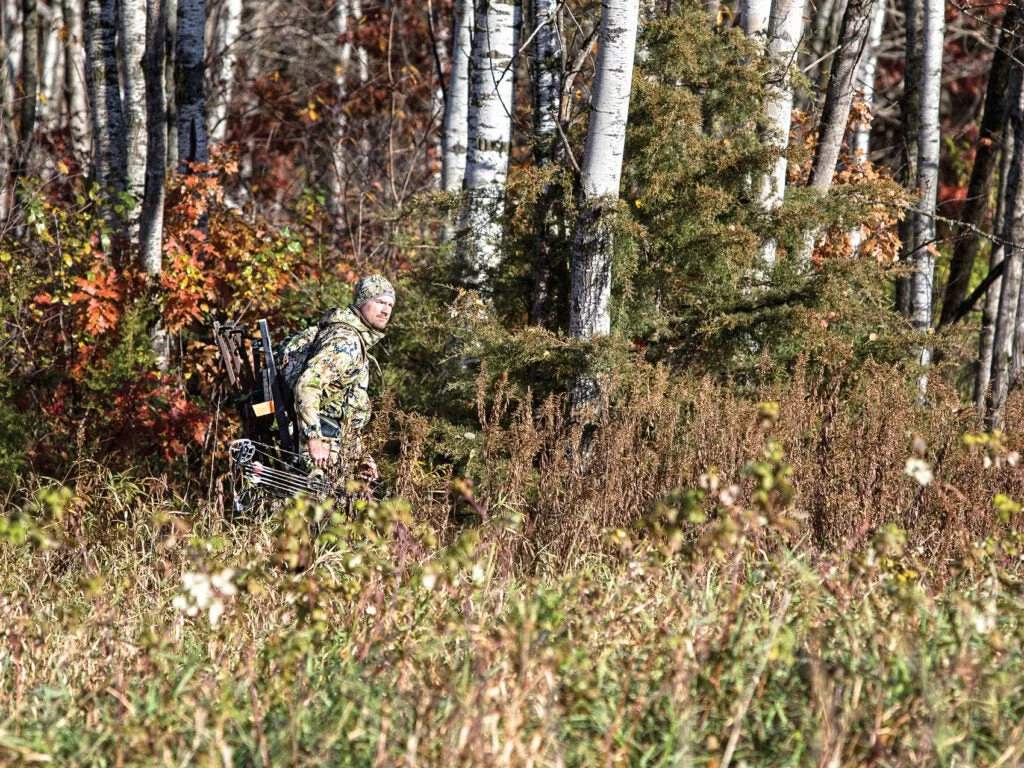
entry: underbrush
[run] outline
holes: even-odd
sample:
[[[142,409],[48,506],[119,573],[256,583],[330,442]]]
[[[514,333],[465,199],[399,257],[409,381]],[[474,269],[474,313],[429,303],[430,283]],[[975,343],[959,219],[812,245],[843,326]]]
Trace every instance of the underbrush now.
[[[227,520],[214,504],[180,499],[168,486],[84,462],[64,483],[27,479],[1,525],[0,762],[75,765],[881,765],[1013,765],[1024,759],[1024,715],[1019,516],[1020,472],[1007,437],[963,434],[971,417],[937,392],[926,409],[895,380],[821,398],[805,374],[746,399],[709,382],[680,382],[644,373],[609,388],[608,420],[583,453],[572,451],[557,403],[514,402],[500,389],[480,399],[481,428],[474,434],[437,436],[429,423],[387,409],[380,424],[403,423],[388,471],[395,498],[358,506],[353,516],[298,501],[258,520]],[[467,479],[440,470],[441,439],[471,444],[459,459]],[[317,539],[310,536],[310,519],[327,523]]]

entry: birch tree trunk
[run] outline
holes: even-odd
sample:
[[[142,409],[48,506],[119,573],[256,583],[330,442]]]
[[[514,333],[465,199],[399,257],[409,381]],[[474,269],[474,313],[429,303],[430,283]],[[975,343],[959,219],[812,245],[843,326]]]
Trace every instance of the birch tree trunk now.
[[[129,218],[128,237],[133,243],[138,240],[141,205],[145,189],[147,158],[147,109],[144,61],[147,39],[147,6],[142,0],[122,0],[118,4],[120,31],[119,46],[122,58],[123,107],[125,122],[126,150],[126,190],[137,206]]]
[[[578,340],[609,334],[613,243],[608,217],[616,208],[619,192],[635,51],[639,8],[637,0],[603,0],[592,105],[582,166],[582,192],[572,255],[570,310],[570,335]]]
[[[165,81],[167,132],[167,168],[176,173],[179,164],[178,155],[177,65],[178,23],[178,0],[166,0],[166,11],[167,25],[165,45]]]
[[[860,62],[855,80],[855,87],[860,91],[866,112],[866,118],[859,122],[854,130],[852,140],[852,153],[856,164],[861,167],[868,162],[870,155],[870,140],[873,117],[875,89],[874,83],[887,13],[887,0],[874,0],[874,5],[867,43]],[[857,252],[862,241],[862,227],[858,226],[849,231],[849,238],[852,251]]]
[[[178,123],[178,156],[179,172],[187,173],[187,163],[208,163],[208,147],[206,121],[206,98],[204,74],[205,40],[205,0],[179,0],[177,22],[176,77],[176,100]]]
[[[935,259],[931,246],[935,238],[935,220],[940,152],[940,134],[939,113],[940,107],[945,5],[942,0],[924,0],[921,80],[918,131],[917,190],[919,194],[918,206],[914,214],[914,240],[916,247],[911,285],[911,317],[915,330],[925,332],[931,329],[932,324]],[[925,345],[921,351],[920,361],[923,366],[931,363],[931,349]],[[927,374],[921,380],[922,391],[927,385]]]
[[[768,29],[772,8],[772,0],[741,0],[739,9],[742,28],[748,38],[755,39],[764,44],[768,33]]]
[[[849,0],[844,11],[837,52],[833,57],[824,106],[819,126],[819,133],[808,186],[823,193],[830,189],[846,132],[849,114],[855,92],[854,80],[867,39],[871,16],[872,0]],[[821,229],[815,228],[805,234],[798,258],[801,269],[807,271],[810,267],[815,244]]]
[[[974,386],[974,402],[978,414],[984,416],[991,378],[995,327],[998,312],[1002,277],[994,280],[987,290],[982,313],[982,321],[979,337],[979,354]],[[993,222],[993,231],[1000,237],[1000,241],[992,243],[989,262],[990,271],[1001,264],[1005,256],[1005,247],[1001,238],[1005,228],[1007,188],[1015,141],[1012,122],[1007,120],[1002,133],[1000,151],[1001,155],[996,210]]]
[[[537,0],[533,3],[534,51],[534,156],[537,166],[543,168],[555,161],[558,145],[558,122],[561,109],[562,77],[564,54],[559,17],[559,5],[557,0]],[[558,188],[549,182],[545,186],[537,201],[535,218],[536,248],[534,263],[534,286],[530,320],[532,325],[544,325],[549,313],[552,262],[551,243],[564,231],[565,223],[554,211],[554,199]]]
[[[850,110],[855,92],[854,78],[867,39],[871,16],[872,0],[849,0],[843,18],[838,51],[834,58],[819,129],[819,136],[810,178],[809,186],[824,192],[830,188],[841,150]]]
[[[38,110],[38,121],[47,129],[53,128],[56,121],[59,117],[62,63],[65,46],[61,38],[61,32],[63,25],[62,15],[56,3],[46,6],[42,27],[43,31],[42,39],[43,43],[42,64],[39,89],[40,99]]]
[[[341,41],[335,72],[335,106],[332,129],[331,152],[331,167],[329,177],[329,191],[327,206],[329,212],[337,221],[342,210],[347,174],[347,161],[348,123],[345,111],[352,56],[352,45],[349,36],[349,18],[351,11],[350,0],[337,0],[334,10],[334,25],[337,38]]]
[[[147,136],[145,166],[145,182],[140,215],[140,261],[143,272],[152,277],[159,277],[162,269],[162,251],[163,215],[166,174],[166,148],[167,134],[166,101],[164,90],[165,76],[166,0],[146,0],[145,56],[142,63],[145,83],[145,105]]]
[[[21,0],[22,14],[22,42],[20,71],[21,75],[20,104],[20,118],[17,150],[12,183],[17,194],[17,180],[26,174],[34,142],[38,100],[38,76],[39,48],[38,44],[39,18],[37,0]]]
[[[126,142],[116,56],[116,35],[117,29],[116,0],[87,0],[85,34],[86,74],[92,121],[94,178],[106,194],[124,192],[126,177]]]
[[[167,159],[167,127],[165,85],[166,0],[146,0],[145,54],[142,62],[145,84],[147,144],[146,149],[145,186],[141,207],[139,239],[141,268],[150,278],[150,289],[153,300],[159,295],[162,264],[163,213],[165,194]],[[163,319],[157,315],[149,329],[151,346],[158,371],[168,371],[170,358],[170,337],[163,325]]]
[[[903,142],[902,150],[904,171],[903,182],[908,189],[912,189],[917,179],[918,130],[922,58],[922,28],[923,0],[903,0],[905,23],[905,57],[904,90],[901,107]],[[900,226],[900,237],[903,245],[901,260],[905,263],[912,263],[916,249],[914,235],[914,218],[908,214]],[[904,317],[911,318],[911,278],[899,278],[896,283],[896,301],[897,309]]]
[[[516,72],[520,8],[516,0],[480,0],[475,11],[467,160],[460,224],[459,256],[470,284],[486,292],[490,290],[491,278],[500,258],[500,248],[514,109],[514,84]]]
[[[11,190],[9,186],[12,156],[17,142],[14,126],[14,107],[13,84],[10,61],[14,56],[11,40],[11,19],[6,6],[0,9],[0,84],[0,223],[7,222],[11,208]]]
[[[84,30],[84,21],[82,9],[79,3],[74,0],[62,0],[62,17],[67,36],[64,60],[64,97],[71,143],[71,149],[74,157],[86,168],[92,155],[88,101],[85,71]]]
[[[211,120],[211,141],[215,144],[223,142],[226,138],[228,113],[233,89],[236,58],[235,50],[240,34],[243,0],[224,0],[218,26],[216,53],[217,71],[215,80],[217,87],[213,101]]]
[[[765,107],[765,120],[771,135],[770,140],[779,154],[773,173],[760,181],[757,200],[766,211],[774,211],[782,204],[785,192],[788,161],[785,154],[788,147],[794,96],[792,78],[797,73],[796,56],[803,28],[803,0],[773,0],[768,30],[768,51],[779,73],[776,80],[767,85],[768,96]],[[761,248],[761,260],[765,272],[770,274],[776,260],[776,242],[768,241]]]
[[[1005,402],[1012,382],[1013,358],[1020,354],[1013,349],[1014,339],[1019,336],[1016,326],[1024,320],[1024,316],[1019,315],[1021,279],[1024,266],[1024,100],[1022,96],[1024,73],[1018,63],[1012,70],[1010,96],[1011,106],[1008,131],[1013,132],[1013,144],[1007,150],[1012,152],[1012,159],[1008,170],[1003,211],[1004,218],[1002,236],[1008,244],[1004,253],[1005,267],[1001,281],[998,307],[994,325],[990,381],[991,387],[986,406],[986,424],[989,429],[1003,429]],[[1017,60],[1024,52],[1024,45],[1015,44],[1013,51]]]
[[[951,321],[965,297],[981,240],[974,230],[982,225],[988,210],[994,175],[1002,143],[1002,134],[1006,116],[1010,61],[1009,50],[1013,47],[1013,37],[1020,32],[1021,11],[1019,6],[1010,5],[1005,12],[998,46],[994,53],[986,89],[985,104],[979,131],[979,138],[964,208],[960,218],[963,223],[960,227],[949,269],[949,276],[945,287],[939,326],[945,325]]]
[[[468,138],[468,124],[470,89],[470,64],[474,15],[473,0],[456,0],[454,29],[449,81],[443,127],[442,189],[454,195],[461,193],[465,173]]]
[[[874,4],[867,43],[856,75],[855,86],[862,93],[862,102],[870,114],[874,107],[875,79],[887,13],[887,0],[874,0]],[[865,161],[869,158],[870,150],[871,119],[859,123],[853,134],[853,151],[859,162]]]

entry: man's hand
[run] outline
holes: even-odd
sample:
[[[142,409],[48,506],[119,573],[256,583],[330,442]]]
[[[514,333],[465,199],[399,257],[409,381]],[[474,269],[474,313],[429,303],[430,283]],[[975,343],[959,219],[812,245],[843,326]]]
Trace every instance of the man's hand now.
[[[373,457],[367,454],[361,461],[357,471],[357,476],[362,479],[369,481],[375,480],[379,478],[379,472],[377,466]]]
[[[328,466],[330,462],[330,447],[326,441],[319,439],[310,439],[307,443],[307,447],[309,454],[314,466],[323,468]]]

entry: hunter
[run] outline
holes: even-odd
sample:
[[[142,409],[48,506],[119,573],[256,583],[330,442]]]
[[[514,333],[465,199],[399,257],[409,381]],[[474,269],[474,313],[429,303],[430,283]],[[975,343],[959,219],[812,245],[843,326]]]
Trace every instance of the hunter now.
[[[395,304],[395,289],[382,274],[360,278],[350,307],[329,309],[320,319],[318,332],[306,364],[295,385],[295,407],[302,444],[302,456],[309,467],[332,468],[348,477],[355,475],[370,480],[379,477],[375,461],[363,448],[360,433],[370,419],[371,406],[367,390],[369,381],[369,364],[368,349],[382,339]]]

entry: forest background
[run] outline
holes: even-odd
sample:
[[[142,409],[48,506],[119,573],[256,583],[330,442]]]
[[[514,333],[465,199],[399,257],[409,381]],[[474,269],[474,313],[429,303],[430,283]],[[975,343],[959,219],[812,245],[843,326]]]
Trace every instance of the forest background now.
[[[0,484],[5,504],[0,523],[0,761],[69,764],[1014,765],[1024,759],[1021,622],[1019,418],[1024,322],[1018,322],[1024,254],[1024,48],[1020,5],[916,0],[668,2],[293,2],[227,0],[3,0],[0,81],[0,319]],[[361,502],[352,514],[302,499],[256,516],[233,511],[226,447],[240,432],[212,335],[212,322],[268,320],[278,339],[348,301],[357,276],[381,270],[396,280],[399,300],[373,385],[377,412],[368,441],[383,471],[382,500]]]

